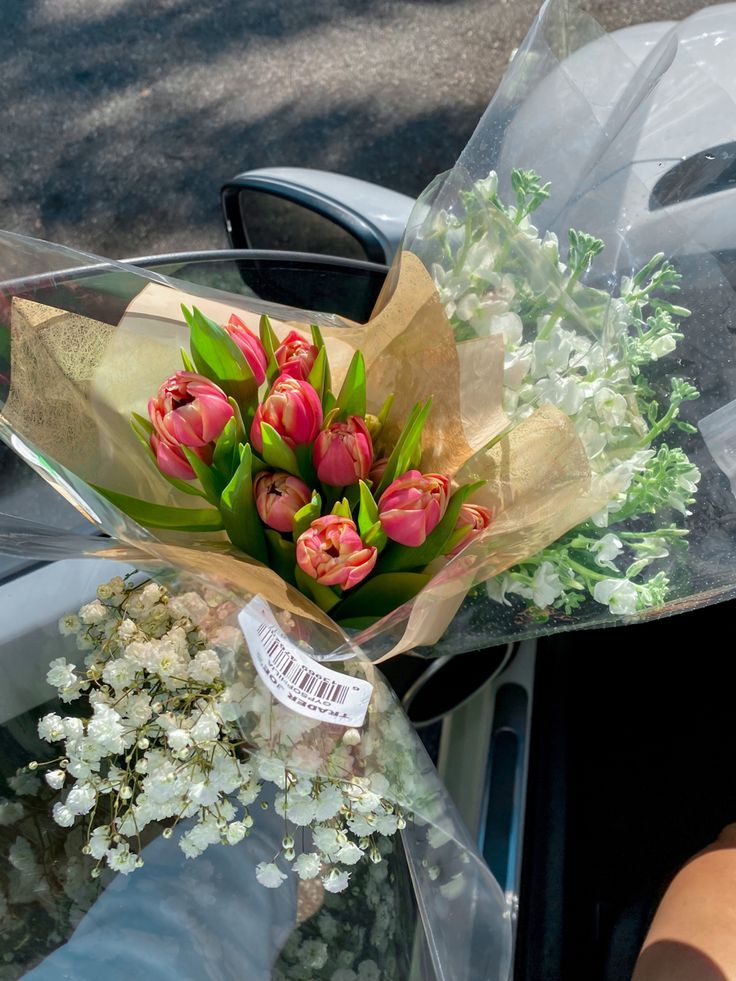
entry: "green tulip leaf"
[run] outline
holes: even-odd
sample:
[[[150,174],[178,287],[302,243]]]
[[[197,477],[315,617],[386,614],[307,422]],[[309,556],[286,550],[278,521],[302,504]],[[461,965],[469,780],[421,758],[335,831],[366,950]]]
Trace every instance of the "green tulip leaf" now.
[[[230,540],[236,546],[252,558],[267,564],[268,556],[263,527],[255,505],[252,481],[252,458],[250,446],[246,444],[243,448],[240,463],[231,480],[221,493],[220,509],[224,526]]]
[[[320,517],[322,504],[320,496],[317,492],[313,492],[311,501],[296,512],[293,521],[293,529],[292,533],[294,541],[310,527],[313,521]]]
[[[391,453],[382,478],[375,492],[375,496],[377,500],[389,484],[408,470],[418,447],[421,455],[421,439],[422,431],[431,407],[431,399],[424,404],[416,403]]]
[[[275,429],[267,423],[262,421],[260,425],[263,443],[262,457],[268,465],[278,470],[284,471],[295,476],[300,476],[300,471],[296,455]]]
[[[324,398],[326,390],[327,356],[326,348],[322,347],[319,351],[308,377],[308,381],[316,391],[323,405],[324,412]]]
[[[216,442],[213,457],[213,467],[223,477],[225,481],[229,481],[240,461],[240,457],[238,448],[239,444],[236,419],[232,417],[226,424]]]
[[[224,525],[219,511],[212,509],[194,509],[173,507],[155,504],[95,485],[90,485],[118,508],[144,527],[190,532],[211,532],[221,530]]]
[[[379,560],[378,567],[381,573],[396,572],[425,567],[436,558],[445,554],[449,550],[448,546],[453,536],[462,504],[468,497],[486,482],[478,481],[459,488],[451,497],[443,518],[427,537],[421,546],[413,548],[393,542],[388,546]]]
[[[194,364],[185,349],[181,348],[180,352],[184,369],[184,370],[189,372],[196,373],[196,368]]]
[[[259,336],[267,356],[267,379],[270,386],[280,374],[280,370],[275,356],[275,352],[279,346],[279,341],[271,326],[270,319],[266,314],[261,316],[259,326]]]
[[[366,414],[366,372],[364,358],[362,352],[358,350],[354,354],[337,398],[337,404],[340,409],[340,417],[345,418],[352,415],[364,418]]]
[[[190,345],[192,357],[198,372],[215,382],[226,394],[242,404],[252,401],[257,397],[257,388],[253,374],[244,355],[236,343],[223,328],[205,316],[195,307],[190,311],[182,305],[183,314],[190,329]]]
[[[382,528],[380,521],[376,521],[372,527],[362,536],[365,545],[372,547],[376,547],[380,553],[385,548],[388,543],[388,539]]]
[[[353,520],[352,517],[350,506],[347,498],[343,497],[342,500],[336,501],[331,510],[330,514]]]
[[[366,535],[372,528],[378,520],[378,510],[377,505],[368,487],[362,479],[359,483],[359,494],[358,528],[362,537]]]
[[[295,586],[296,584],[294,573],[295,565],[295,546],[294,542],[284,538],[277,531],[265,527],[264,532],[267,545],[270,566],[283,579]]]
[[[208,465],[203,462],[191,448],[182,445],[181,449],[187,461],[193,470],[201,486],[206,498],[216,506],[219,502],[221,491],[226,481]]]
[[[297,460],[298,474],[308,486],[314,486],[317,482],[317,477],[312,458],[312,446],[309,444],[299,444],[294,451]]]
[[[404,603],[414,598],[432,577],[427,573],[400,572],[376,575],[349,592],[331,612],[331,616],[338,622],[359,617],[379,618],[391,612]]]

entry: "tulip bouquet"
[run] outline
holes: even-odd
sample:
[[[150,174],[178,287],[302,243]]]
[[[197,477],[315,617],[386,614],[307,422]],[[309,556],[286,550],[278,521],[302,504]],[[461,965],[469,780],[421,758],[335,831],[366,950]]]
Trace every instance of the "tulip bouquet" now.
[[[367,378],[363,353],[355,351],[338,394],[333,394],[328,353],[319,327],[312,324],[310,337],[291,329],[280,344],[266,315],[261,318],[259,337],[234,313],[222,327],[197,310],[183,310],[190,330],[191,356],[183,352],[184,368],[165,380],[148,405],[148,419],[134,413],[131,424],[162,475],[177,488],[205,499],[214,509],[198,518],[200,528],[224,528],[233,546],[275,569],[341,625],[366,626],[412,597],[432,578],[425,568],[436,559],[457,554],[490,525],[490,510],[467,502],[481,482],[467,483],[452,491],[448,475],[420,471],[423,426],[431,410],[431,401],[416,404],[394,441],[383,437],[394,396],[388,394],[377,415],[367,414]],[[191,528],[192,514],[103,490],[110,500],[149,527]]]

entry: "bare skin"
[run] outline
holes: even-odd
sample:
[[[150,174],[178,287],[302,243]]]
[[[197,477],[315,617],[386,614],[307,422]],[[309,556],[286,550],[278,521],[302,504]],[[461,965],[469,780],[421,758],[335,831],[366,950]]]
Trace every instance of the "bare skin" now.
[[[736,824],[730,824],[721,834],[718,839],[688,862],[671,883],[658,909],[638,959],[632,981],[736,981]]]

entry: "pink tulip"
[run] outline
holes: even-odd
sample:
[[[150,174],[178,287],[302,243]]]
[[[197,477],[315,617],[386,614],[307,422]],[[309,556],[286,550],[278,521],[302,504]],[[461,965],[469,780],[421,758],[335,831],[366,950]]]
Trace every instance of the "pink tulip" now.
[[[322,408],[319,396],[314,388],[307,382],[281,374],[274,384],[264,402],[257,407],[250,433],[251,442],[259,454],[264,450],[261,431],[261,421],[271,425],[292,449],[298,445],[313,443],[318,435],[322,421]]]
[[[443,517],[449,500],[449,481],[447,477],[436,474],[422,474],[416,470],[409,470],[391,483],[380,497],[378,504],[381,527],[389,539],[410,547],[421,546]]]
[[[179,371],[160,386],[157,396],[149,401],[148,412],[154,431],[149,439],[160,470],[170,476],[186,480],[195,479],[195,474],[182,452],[181,445],[192,449],[205,463],[211,463],[215,440],[221,435],[226,424],[233,415],[233,410],[224,392],[206,377],[191,372]]]
[[[466,533],[449,553],[449,557],[453,557],[458,554],[473,540],[481,535],[490,524],[492,514],[490,510],[484,506],[465,503],[461,507],[455,529],[456,533],[465,528]]]
[[[262,521],[268,526],[278,531],[288,533],[292,531],[294,515],[311,500],[311,492],[307,485],[298,477],[285,473],[277,473],[262,471],[255,477],[253,490],[257,511]]]
[[[336,487],[350,486],[367,477],[373,460],[373,449],[371,437],[362,418],[355,416],[349,416],[346,422],[335,422],[319,433],[313,449],[313,460],[319,480],[325,484]]]
[[[275,357],[279,367],[281,374],[306,381],[308,378],[318,354],[318,347],[312,344],[295,331],[291,331],[275,352]]]
[[[257,385],[261,385],[265,379],[268,361],[265,350],[260,340],[234,312],[230,317],[228,322],[223,328],[237,345],[245,358],[255,379]]]
[[[327,515],[314,520],[311,525],[298,539],[296,545],[296,560],[301,569],[320,584],[328,586],[340,586],[346,590],[356,586],[372,571],[377,559],[377,548],[364,545],[352,520],[336,515]]]

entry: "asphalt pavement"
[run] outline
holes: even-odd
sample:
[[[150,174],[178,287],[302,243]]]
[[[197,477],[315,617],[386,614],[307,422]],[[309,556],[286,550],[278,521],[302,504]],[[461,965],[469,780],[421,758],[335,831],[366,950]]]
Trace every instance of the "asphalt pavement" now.
[[[241,170],[268,165],[300,165],[335,170],[372,180],[414,195],[436,174],[450,166],[467,140],[538,8],[534,0],[211,0],[0,0],[2,27],[0,39],[0,227],[114,257],[182,249],[222,247],[226,244],[217,191],[224,180]],[[591,0],[589,8],[609,29],[640,21],[681,17],[705,5],[697,0]]]

